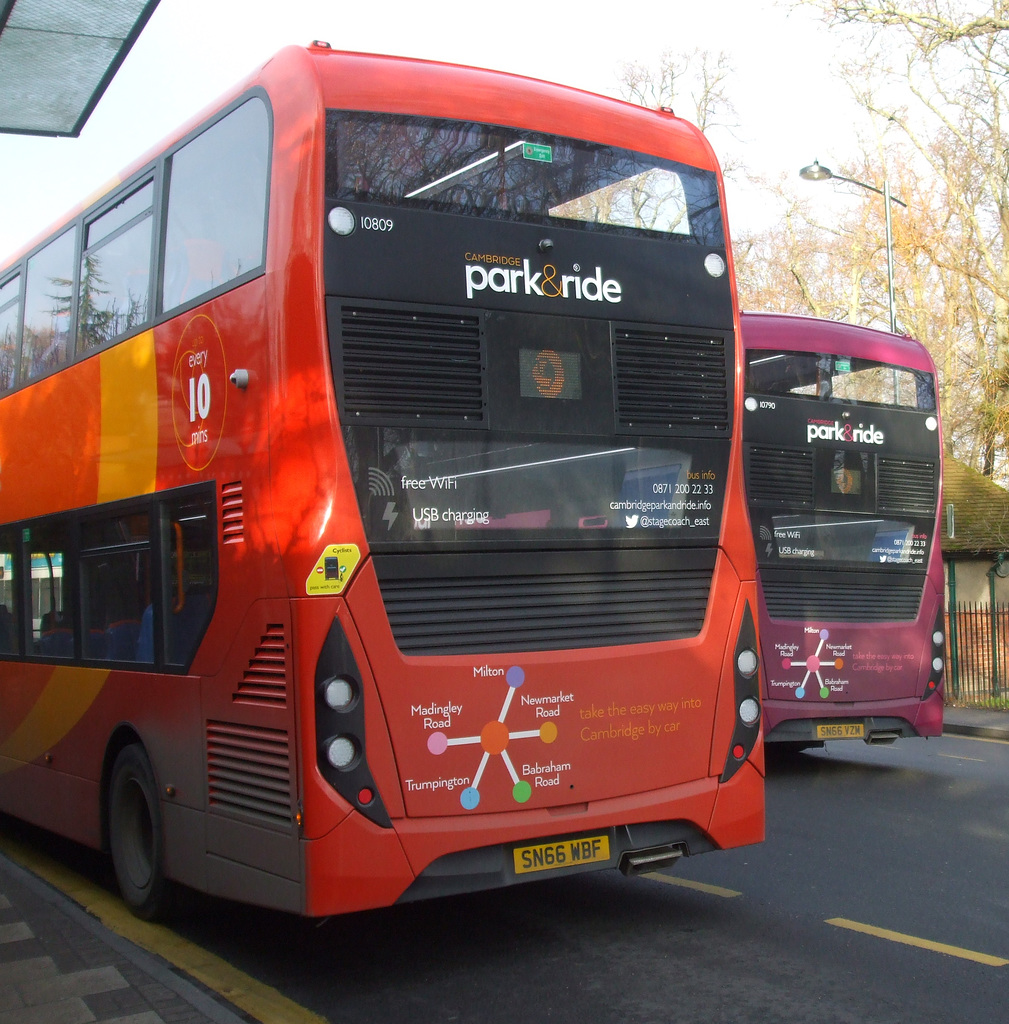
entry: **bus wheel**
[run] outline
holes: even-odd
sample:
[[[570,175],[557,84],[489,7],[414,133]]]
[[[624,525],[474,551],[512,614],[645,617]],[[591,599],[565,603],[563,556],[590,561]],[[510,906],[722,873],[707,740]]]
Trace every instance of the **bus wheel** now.
[[[164,874],[164,847],[161,811],[153,770],[146,754],[140,744],[126,746],[119,754],[113,766],[109,790],[109,830],[111,853],[117,881],[124,900],[135,915],[146,921],[166,915],[170,899],[170,885]]]

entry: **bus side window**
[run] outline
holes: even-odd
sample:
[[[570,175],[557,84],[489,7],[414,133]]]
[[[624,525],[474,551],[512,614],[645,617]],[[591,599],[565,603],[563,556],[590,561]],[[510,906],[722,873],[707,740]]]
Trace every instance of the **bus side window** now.
[[[21,380],[26,383],[68,363],[72,313],[76,231],[72,229],[65,232],[29,259],[27,267],[21,367]]]
[[[162,597],[166,662],[171,665],[189,665],[210,620],[216,597],[216,530],[212,499],[199,496],[172,502],[166,510],[163,544],[164,586]]]
[[[16,550],[14,533],[9,531],[0,531],[0,654],[18,654],[20,645],[18,621],[19,603],[19,594],[16,575]]]
[[[144,323],[149,315],[153,182],[149,182],[87,225],[81,269],[79,315],[79,347],[82,352],[99,347]]]
[[[69,531],[65,524],[55,523],[31,527],[29,547],[32,583],[32,639],[34,653],[47,657],[70,659],[74,656],[73,609],[73,596],[68,577],[71,569]]]
[[[82,547],[80,564],[83,637],[83,656],[88,659],[149,663],[153,661],[153,649],[148,656],[141,651],[140,640],[144,610],[150,603],[151,577],[150,560],[149,516],[145,511],[83,522],[81,531]]]
[[[0,286],[0,393],[11,389],[17,381],[19,299],[19,277],[16,276]]]
[[[161,308],[166,311],[192,300],[262,266],[265,256],[265,238],[269,175],[270,141],[269,119],[264,102],[253,97],[177,151],[170,160],[167,220]]]

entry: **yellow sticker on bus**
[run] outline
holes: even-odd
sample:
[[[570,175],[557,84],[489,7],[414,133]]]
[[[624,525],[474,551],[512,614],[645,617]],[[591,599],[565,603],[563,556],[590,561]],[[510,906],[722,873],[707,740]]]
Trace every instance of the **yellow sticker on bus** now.
[[[306,594],[310,596],[321,594],[338,594],[342,592],[360,561],[360,552],[358,546],[353,544],[327,545],[306,581]]]

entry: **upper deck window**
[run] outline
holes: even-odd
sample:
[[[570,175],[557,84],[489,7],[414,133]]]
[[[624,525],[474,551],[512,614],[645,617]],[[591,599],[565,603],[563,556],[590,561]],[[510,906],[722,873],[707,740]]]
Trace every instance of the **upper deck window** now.
[[[81,350],[96,348],[143,323],[149,315],[153,182],[147,183],[87,225],[80,280],[79,343]]]
[[[936,406],[934,377],[928,372],[862,358],[822,353],[768,350],[749,350],[747,354],[746,391],[757,394],[803,397],[821,401],[830,401],[911,409],[923,412],[935,412]]]
[[[76,231],[72,229],[65,232],[28,260],[27,271],[21,372],[23,380],[33,380],[66,363],[69,359],[73,300]]]
[[[0,286],[0,393],[13,387],[16,381],[17,361],[19,277],[15,277]]]
[[[460,214],[546,224],[560,221],[567,225],[684,240],[712,246],[725,245],[715,173],[646,154],[568,138],[482,124],[405,116],[331,111],[327,113],[327,196],[338,201],[371,201]]]
[[[192,300],[260,267],[264,263],[270,153],[270,124],[265,102],[254,97],[229,113],[175,153],[171,158],[163,283],[162,309],[167,311]]]

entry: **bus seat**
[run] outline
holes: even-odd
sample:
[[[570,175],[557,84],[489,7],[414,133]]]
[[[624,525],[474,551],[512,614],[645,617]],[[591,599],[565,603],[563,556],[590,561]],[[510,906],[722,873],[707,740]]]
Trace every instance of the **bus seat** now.
[[[105,631],[100,629],[89,629],[85,636],[85,657],[97,659],[106,657],[107,639]]]
[[[192,654],[209,617],[211,609],[210,594],[199,592],[188,592],[181,612],[170,615],[168,625],[168,659],[170,664],[184,664]]]
[[[73,657],[73,633],[71,629],[57,627],[43,632],[40,637],[40,653],[44,656],[50,657],[69,658]]]
[[[149,604],[143,612],[136,644],[136,662],[154,663],[153,606]]]
[[[122,620],[110,624],[106,631],[106,638],[107,642],[106,657],[113,660],[132,661],[136,660],[137,643],[140,632],[141,624],[136,620]]]

